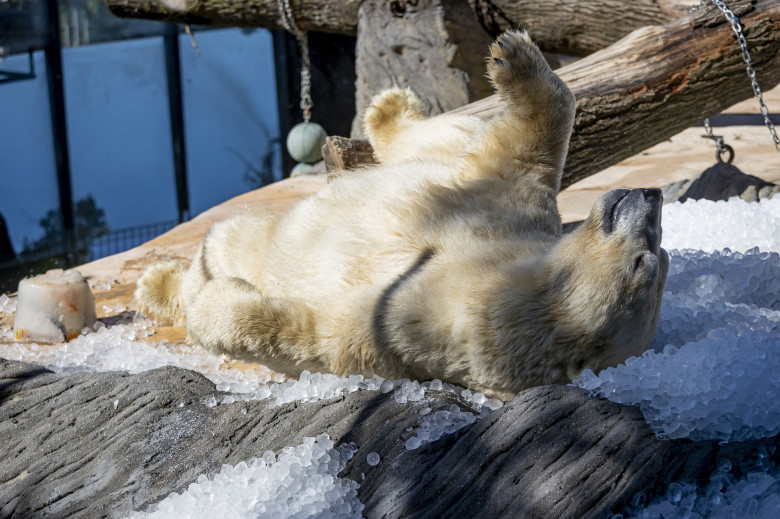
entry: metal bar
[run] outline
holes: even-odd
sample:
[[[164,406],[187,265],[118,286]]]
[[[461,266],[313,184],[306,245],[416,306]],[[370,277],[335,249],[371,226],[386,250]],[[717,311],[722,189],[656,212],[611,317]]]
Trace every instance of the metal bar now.
[[[164,36],[166,67],[171,131],[173,150],[174,167],[179,223],[189,220],[190,212],[187,178],[185,136],[184,129],[179,40],[178,36],[179,32],[178,26],[174,24],[167,24]]]
[[[739,126],[764,126],[766,122],[762,114],[718,114],[709,118],[711,126],[716,127]],[[767,116],[772,123],[776,125],[780,125],[780,114],[769,114]],[[701,127],[704,123],[697,125]]]
[[[65,261],[69,266],[75,258],[75,240],[74,213],[69,156],[65,100],[64,95],[59,13],[57,0],[47,0],[47,39],[45,51],[53,137],[60,209],[62,216],[66,254]]]
[[[291,99],[290,93],[293,86],[290,80],[290,75],[293,71],[298,69],[297,56],[294,51],[297,45],[296,40],[284,30],[272,30],[272,35],[277,97],[278,115],[281,147],[282,169],[282,176],[287,177],[296,163],[286,150],[286,137],[293,125],[293,119],[290,115],[299,113],[297,105],[297,98]]]
[[[28,54],[29,58],[29,64],[28,66],[29,72],[20,72],[0,70],[0,84],[5,83],[24,80],[28,80],[36,78],[34,63],[33,51],[29,50]]]

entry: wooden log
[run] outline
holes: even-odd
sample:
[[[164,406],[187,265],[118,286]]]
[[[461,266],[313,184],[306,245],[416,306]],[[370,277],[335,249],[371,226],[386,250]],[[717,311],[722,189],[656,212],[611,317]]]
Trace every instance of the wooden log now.
[[[717,8],[710,6],[664,26],[650,27],[638,30],[619,42],[557,71],[577,97],[576,119],[562,182],[563,188],[658,143],[752,95],[751,85],[746,73],[741,51],[731,27]],[[780,82],[780,0],[760,0],[754,4],[747,0],[729,2],[744,27],[754,67],[761,87],[768,91]],[[470,111],[482,111],[476,105]]]
[[[353,139],[337,136],[328,136],[323,147],[323,157],[328,172],[334,172],[353,169],[358,166],[363,165],[372,164],[376,162],[373,155],[373,150],[369,142],[365,140]]]
[[[388,0],[363,0],[359,10],[359,29],[356,47],[356,88],[355,99],[356,113],[350,134],[354,137],[363,135],[361,124],[364,111],[373,96],[390,87],[410,87],[419,96],[426,115],[437,115],[490,95],[492,90],[484,71],[484,55],[492,39],[482,28],[467,0],[421,0],[405,3],[402,11],[390,11]]]
[[[563,188],[636,154],[753,95],[740,49],[730,25],[716,8],[710,6],[666,25],[640,29],[617,43],[557,71],[577,97],[577,111],[562,183]],[[757,78],[762,88],[768,90],[780,83],[780,0],[760,0],[754,4],[748,0],[731,1],[732,8],[743,24]],[[504,107],[495,95],[451,111],[488,118],[500,113]]]
[[[692,482],[712,471],[715,459],[729,459],[736,468],[756,448],[763,445],[777,460],[777,437],[720,446],[713,442],[663,441],[654,436],[638,408],[589,397],[585,391],[569,386],[544,386],[521,392],[515,399],[471,425],[410,452],[404,444],[419,428],[420,405],[396,403],[392,392],[359,391],[330,400],[306,403],[293,402],[273,407],[267,400],[205,406],[207,396],[223,397],[203,375],[179,368],[167,367],[132,375],[123,372],[83,373],[62,377],[38,366],[0,359],[0,470],[0,516],[63,518],[124,517],[152,506],[172,492],[182,492],[202,474],[214,475],[224,464],[244,463],[266,451],[302,444],[303,438],[327,433],[336,444],[354,443],[359,449],[339,476],[359,482],[358,497],[365,506],[363,517],[556,518],[597,518],[621,508],[639,490],[651,497],[682,476]],[[451,392],[428,391],[426,405],[434,412],[454,407],[472,413],[470,404]],[[366,459],[369,453],[379,453],[380,464],[372,467]]]
[[[180,23],[238,27],[259,27],[271,29],[285,29],[279,16],[278,0],[250,0],[239,2],[231,0],[104,0],[111,12],[119,17],[139,18]],[[299,28],[306,31],[317,31],[344,34],[353,36],[357,35],[357,17],[359,2],[354,0],[291,0],[290,5],[292,13]]]
[[[688,0],[546,0],[541,2],[534,0],[475,0],[473,9],[480,15],[487,32],[520,27],[528,28],[533,37],[544,50],[582,56],[609,45],[636,29],[645,26],[669,22],[685,13],[693,2]],[[228,0],[104,0],[112,12],[119,16],[197,24],[282,29],[278,15],[277,0],[250,0],[239,2]],[[358,11],[361,2],[354,0],[292,0],[290,6],[297,23],[304,30],[357,35]],[[386,8],[398,10],[414,2],[385,1]]]
[[[613,44],[634,30],[646,26],[665,24],[685,15],[694,2],[687,0],[610,0],[592,1],[570,0],[476,0],[477,12],[494,23],[493,29],[508,30],[520,27],[528,30],[532,37],[543,50],[576,56],[584,56]]]

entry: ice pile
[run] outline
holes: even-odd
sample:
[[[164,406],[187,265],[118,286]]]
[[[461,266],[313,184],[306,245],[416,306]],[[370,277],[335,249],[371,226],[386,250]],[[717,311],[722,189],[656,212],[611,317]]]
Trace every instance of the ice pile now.
[[[780,433],[780,262],[780,254],[753,249],[744,253],[734,252],[670,251],[671,263],[654,349],[596,375],[587,369],[574,383],[612,401],[639,405],[652,429],[663,437],[730,441],[771,436]]]
[[[301,373],[298,380],[289,380],[279,383],[261,385],[248,392],[237,394],[230,394],[218,396],[211,395],[203,402],[210,407],[220,404],[228,404],[238,401],[263,400],[270,399],[270,405],[275,406],[294,401],[304,402],[328,399],[360,390],[370,390],[377,391],[385,380],[381,377],[375,375],[367,380],[361,375],[351,375],[347,377],[339,377],[332,374],[312,373],[306,370]],[[220,383],[215,386],[218,391],[234,391],[228,383]]]
[[[761,251],[778,251],[777,247],[780,242],[780,196],[758,202],[746,202],[736,198],[716,202],[705,200],[677,202],[663,206],[663,244],[666,249],[695,249],[710,252],[727,248],[744,251],[757,246]]]
[[[56,372],[69,373],[81,371],[115,371],[120,370],[136,373],[165,366],[175,366],[200,372],[215,383],[228,390],[240,392],[251,391],[279,376],[262,366],[241,370],[229,366],[225,356],[216,356],[196,346],[159,341],[153,342],[143,340],[153,334],[152,321],[128,317],[129,322],[108,327],[99,321],[95,326],[95,331],[85,329],[80,336],[67,343],[55,345],[21,344],[0,344],[0,357],[43,365]]]
[[[497,399],[490,399],[480,392],[473,392],[448,383],[445,383],[438,379],[421,383],[417,381],[412,381],[408,379],[401,379],[393,381],[384,381],[380,387],[380,391],[385,393],[395,389],[394,398],[398,403],[418,402],[423,403],[429,401],[425,395],[427,391],[444,391],[452,393],[459,394],[464,401],[471,404],[472,408],[483,413],[483,414],[499,408],[503,406],[503,402]]]
[[[464,427],[473,423],[477,420],[477,415],[468,411],[462,411],[457,405],[452,404],[449,409],[443,409],[430,413],[430,408],[427,408],[428,412],[423,414],[424,408],[418,421],[419,426],[416,430],[416,434],[408,439],[405,444],[406,450],[416,450],[421,446],[435,441],[447,434],[450,434]]]
[[[109,276],[104,277],[99,279],[91,278],[88,281],[90,287],[93,291],[97,290],[106,291],[111,289],[112,284],[116,283],[116,280]]]
[[[387,382],[392,382],[395,387],[394,399],[399,403],[419,403],[424,405],[419,412],[418,427],[414,436],[409,438],[405,444],[407,450],[415,450],[421,446],[437,440],[446,434],[450,434],[474,422],[494,410],[503,406],[502,402],[496,399],[489,399],[483,394],[449,384],[437,379],[421,383],[407,379],[395,381],[385,381],[379,389],[384,392],[388,392],[393,389]],[[438,410],[431,414],[432,410],[427,404],[430,400],[425,395],[427,390],[452,392],[460,395],[463,400],[470,404],[473,409],[480,412],[479,417],[470,411],[462,411],[458,406],[453,404],[446,410]]]
[[[337,450],[326,433],[313,438],[305,438],[301,446],[284,448],[277,458],[273,451],[266,451],[263,456],[234,466],[224,465],[219,473],[210,478],[203,474],[182,493],[169,495],[146,513],[134,513],[130,519],[184,519],[188,518],[255,519],[301,518],[344,519],[359,518],[364,507],[357,497],[358,484],[351,480],[337,477],[357,450],[351,445],[341,445]]]
[[[709,483],[703,490],[690,483],[673,483],[668,486],[665,495],[645,506],[641,504],[645,497],[640,494],[634,497],[633,505],[623,514],[616,515],[611,519],[671,519],[675,518],[696,519],[775,519],[780,516],[780,471],[766,462],[768,458],[765,452],[758,452],[755,457],[753,470],[743,472],[743,476],[738,480],[732,473],[731,463],[725,460],[712,475]]]
[[[7,294],[2,294],[0,297],[0,314],[13,314],[16,310],[16,306],[17,298],[10,298]]]
[[[5,314],[12,315],[16,309],[16,298],[11,298],[5,294],[0,294],[0,315]],[[9,325],[0,325],[0,340],[14,340],[14,335],[13,326]]]

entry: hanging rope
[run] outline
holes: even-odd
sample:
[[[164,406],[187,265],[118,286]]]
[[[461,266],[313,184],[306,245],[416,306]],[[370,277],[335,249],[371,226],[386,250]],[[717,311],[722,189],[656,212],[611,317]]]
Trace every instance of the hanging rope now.
[[[293,16],[289,0],[277,0],[277,5],[281,22],[285,29],[294,35],[300,44],[301,50],[301,82],[300,107],[303,113],[304,122],[308,123],[311,118],[311,111],[313,104],[311,97],[311,80],[310,61],[308,43],[308,36],[307,32],[301,30],[297,25]]]
[[[690,11],[695,12],[710,2],[716,6],[725,16],[736,36],[742,52],[742,58],[746,65],[746,71],[751,83],[752,89],[755,97],[758,101],[763,118],[773,140],[776,150],[780,153],[780,139],[769,116],[769,111],[763,99],[762,92],[758,84],[755,71],[751,63],[751,57],[746,38],[739,19],[722,0],[702,0],[692,7]],[[705,119],[704,124],[708,137],[716,142],[717,150],[717,158],[719,162],[723,162],[723,153],[730,153],[727,162],[731,163],[734,156],[734,150],[729,146],[725,144],[722,137],[713,134],[709,119]]]

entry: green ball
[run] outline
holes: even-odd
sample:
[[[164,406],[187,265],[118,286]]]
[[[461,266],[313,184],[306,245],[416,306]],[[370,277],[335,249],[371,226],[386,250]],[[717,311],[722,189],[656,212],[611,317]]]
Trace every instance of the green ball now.
[[[312,164],[322,159],[322,149],[327,135],[325,131],[319,124],[309,122],[300,123],[293,127],[288,135],[286,143],[288,152],[292,158],[300,162]]]
[[[312,165],[307,163],[302,163],[302,162],[297,164],[293,167],[291,171],[290,176],[296,176],[312,167]]]

